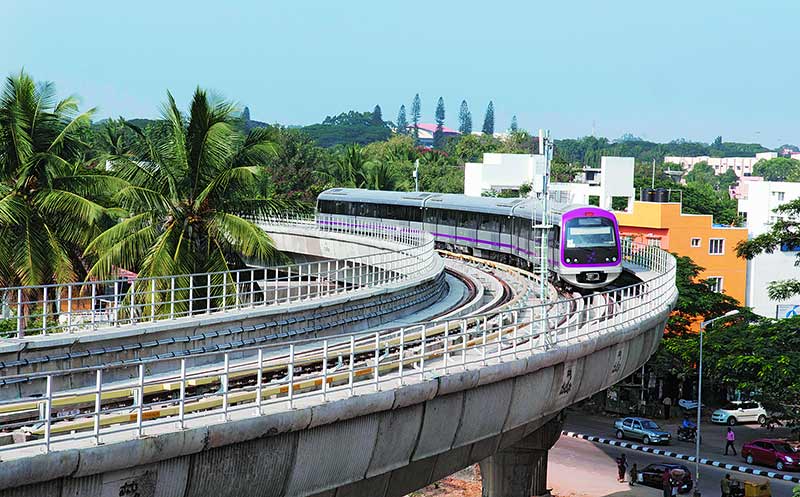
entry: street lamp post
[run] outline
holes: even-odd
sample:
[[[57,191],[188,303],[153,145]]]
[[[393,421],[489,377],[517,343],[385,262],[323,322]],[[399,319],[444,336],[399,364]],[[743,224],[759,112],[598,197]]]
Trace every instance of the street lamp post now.
[[[737,310],[733,310],[721,316],[705,321],[700,324],[699,366],[698,369],[698,384],[696,429],[695,452],[695,475],[694,496],[700,497],[699,486],[700,474],[699,469],[701,430],[702,387],[703,359],[703,345],[704,329],[715,321],[733,316],[740,312]]]

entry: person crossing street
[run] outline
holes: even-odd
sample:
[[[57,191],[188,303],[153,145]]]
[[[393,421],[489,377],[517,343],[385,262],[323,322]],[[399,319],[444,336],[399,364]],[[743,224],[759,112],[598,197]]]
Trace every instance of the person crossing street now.
[[[728,426],[726,437],[726,443],[724,455],[728,456],[728,450],[730,449],[733,451],[733,455],[736,456],[737,452],[735,446],[735,434],[732,428]]]

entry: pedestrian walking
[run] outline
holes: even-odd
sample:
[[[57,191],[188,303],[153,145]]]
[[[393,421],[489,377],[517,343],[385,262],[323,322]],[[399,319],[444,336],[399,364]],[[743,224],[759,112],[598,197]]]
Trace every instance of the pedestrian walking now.
[[[630,486],[634,486],[638,481],[638,471],[637,464],[633,463],[630,470],[629,475],[629,484]]]
[[[726,437],[725,455],[727,456],[729,447],[733,451],[733,455],[736,456],[737,452],[735,446],[735,434],[732,428],[728,426]]]
[[[669,471],[666,468],[662,476],[662,480],[663,496],[666,497],[671,497],[672,493],[671,488],[671,479]]]
[[[627,467],[627,461],[626,457],[623,452],[616,460],[617,464],[618,474],[618,482],[625,482],[625,474]]]
[[[669,396],[665,396],[662,402],[663,403],[664,411],[664,419],[666,420],[670,419],[670,413],[672,402],[671,398]]]
[[[731,477],[728,472],[721,480],[720,484],[721,490],[721,497],[730,497],[731,487]]]

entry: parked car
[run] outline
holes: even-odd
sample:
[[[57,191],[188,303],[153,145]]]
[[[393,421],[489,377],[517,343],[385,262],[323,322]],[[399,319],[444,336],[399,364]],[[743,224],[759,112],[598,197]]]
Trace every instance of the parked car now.
[[[643,444],[660,443],[670,444],[671,439],[671,434],[665,431],[656,423],[650,419],[638,417],[628,417],[619,419],[615,422],[616,436],[618,439],[631,438],[641,440]]]
[[[751,401],[733,401],[718,409],[712,413],[711,422],[725,424],[732,426],[738,423],[753,422],[757,422],[763,425],[767,419],[767,413],[760,403]]]
[[[659,489],[663,489],[663,474],[665,470],[672,472],[675,470],[682,470],[683,474],[681,484],[678,488],[678,492],[682,494],[690,492],[693,487],[693,481],[691,473],[685,465],[674,463],[661,462],[651,464],[639,470],[638,480],[640,484]]]
[[[773,439],[759,439],[746,443],[742,446],[741,453],[748,464],[756,464],[774,467],[779,471],[787,470],[792,471],[800,470],[800,452],[785,441]]]

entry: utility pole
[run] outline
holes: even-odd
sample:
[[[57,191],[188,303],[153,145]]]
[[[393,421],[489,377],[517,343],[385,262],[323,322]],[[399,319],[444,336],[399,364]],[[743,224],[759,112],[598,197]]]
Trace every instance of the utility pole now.
[[[539,151],[544,157],[545,166],[541,178],[541,183],[538,187],[541,203],[541,220],[539,224],[535,224],[534,204],[531,204],[532,216],[532,232],[540,231],[540,286],[539,294],[542,312],[540,329],[540,333],[545,337],[546,343],[551,344],[552,338],[549,333],[547,298],[547,285],[549,273],[548,249],[549,231],[552,227],[549,217],[549,185],[550,163],[553,151],[553,146],[549,131],[539,129]]]
[[[651,185],[651,189],[654,189],[655,168],[656,164],[656,162],[654,158],[652,161],[652,168]]]
[[[419,164],[419,159],[415,159],[415,168],[413,172],[413,176],[415,183],[415,192],[419,192],[419,180],[418,176]]]

